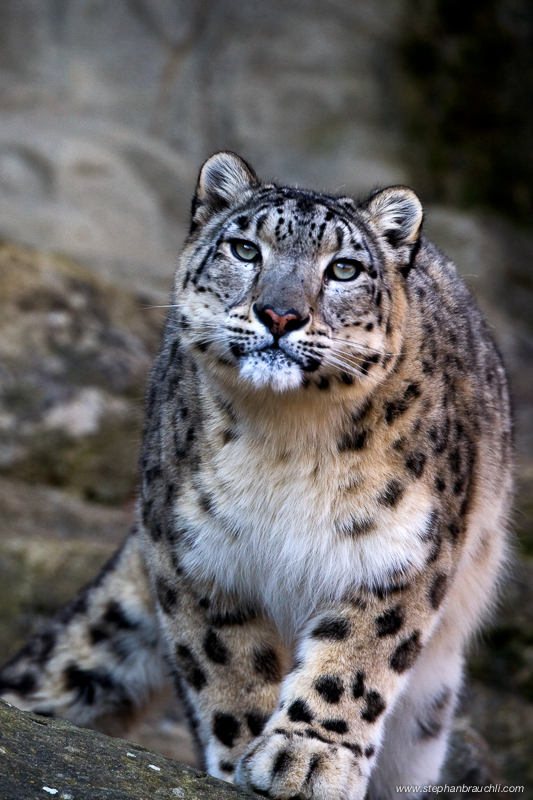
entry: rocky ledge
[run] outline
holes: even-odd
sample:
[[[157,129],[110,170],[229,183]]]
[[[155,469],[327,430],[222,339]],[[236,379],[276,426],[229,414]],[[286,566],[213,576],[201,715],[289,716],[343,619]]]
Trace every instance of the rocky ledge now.
[[[64,800],[92,800],[96,797],[114,800],[159,800],[177,798],[185,800],[219,800],[257,797],[251,794],[205,774],[179,762],[164,757],[134,743],[75,727],[69,723],[20,711],[0,700],[0,797],[12,800],[42,800],[48,796]],[[443,784],[463,787],[485,787],[496,782],[487,761],[486,747],[480,738],[470,729],[459,724],[454,730]],[[447,792],[447,797],[460,797],[461,793]],[[491,796],[500,796],[497,791],[491,790]]]

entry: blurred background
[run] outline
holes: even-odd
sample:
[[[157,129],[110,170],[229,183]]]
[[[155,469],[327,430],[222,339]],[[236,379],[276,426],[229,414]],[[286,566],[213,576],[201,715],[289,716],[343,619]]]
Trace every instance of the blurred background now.
[[[362,197],[376,187],[405,182],[417,191],[427,210],[425,233],[453,257],[490,321],[509,368],[515,398],[518,491],[514,513],[515,557],[501,602],[485,635],[474,645],[458,725],[471,722],[488,746],[494,776],[533,788],[533,8],[529,0],[99,0],[0,0],[0,655],[2,662],[95,572],[127,532],[132,516],[145,380],[160,334],[174,266],[187,225],[188,209],[200,163],[217,148],[235,149],[266,179]],[[134,736],[143,743],[186,761],[193,759],[177,708],[142,724]]]

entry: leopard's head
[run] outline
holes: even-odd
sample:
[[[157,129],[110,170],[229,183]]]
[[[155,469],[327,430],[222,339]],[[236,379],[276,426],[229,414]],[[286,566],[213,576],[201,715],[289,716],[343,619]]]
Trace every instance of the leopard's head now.
[[[400,185],[379,191],[363,202],[260,182],[251,167],[232,152],[218,152],[205,163],[200,173],[192,209],[191,231],[177,272],[175,302],[184,340],[201,363],[222,380],[280,392],[369,384],[384,378],[401,351],[403,322],[406,314],[405,282],[416,256],[423,213],[419,200],[411,190]]]

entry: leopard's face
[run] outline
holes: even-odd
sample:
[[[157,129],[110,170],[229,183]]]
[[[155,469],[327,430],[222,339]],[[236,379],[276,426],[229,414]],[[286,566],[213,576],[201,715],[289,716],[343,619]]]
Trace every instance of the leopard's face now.
[[[278,393],[313,386],[323,390],[333,383],[346,386],[359,382],[374,382],[385,373],[394,353],[390,350],[399,340],[394,335],[402,293],[402,280],[395,255],[406,261],[406,247],[394,247],[392,228],[381,238],[368,213],[357,208],[351,201],[271,186],[254,186],[249,184],[232,205],[220,207],[206,219],[186,249],[178,275],[177,298],[185,340],[208,368],[254,387],[268,387]]]

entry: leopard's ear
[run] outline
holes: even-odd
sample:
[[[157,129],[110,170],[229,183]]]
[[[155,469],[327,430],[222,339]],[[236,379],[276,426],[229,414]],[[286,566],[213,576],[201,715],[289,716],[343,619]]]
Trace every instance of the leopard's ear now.
[[[418,237],[423,219],[423,209],[420,201],[414,192],[406,186],[393,186],[377,192],[361,204],[360,208],[371,223],[375,226],[391,247],[395,248],[414,244]]]
[[[216,153],[206,161],[201,169],[192,206],[192,220],[191,231],[204,223],[214,214],[240,201],[248,191],[260,184],[254,171],[246,162],[233,152],[227,151],[221,151]]]

